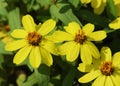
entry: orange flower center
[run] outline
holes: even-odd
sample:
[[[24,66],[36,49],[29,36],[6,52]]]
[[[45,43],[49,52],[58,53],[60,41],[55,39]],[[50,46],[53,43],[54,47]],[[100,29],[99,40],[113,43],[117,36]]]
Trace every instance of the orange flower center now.
[[[103,62],[100,68],[100,69],[102,73],[103,74],[107,76],[109,76],[113,73],[114,69],[112,65],[112,62]]]
[[[35,32],[30,32],[28,35],[27,39],[29,43],[30,44],[34,46],[38,46],[40,42],[41,38],[41,36]]]
[[[85,33],[81,30],[81,34],[80,32],[80,30],[78,34],[76,34],[75,41],[76,42],[82,44],[83,44],[83,43],[86,39]]]

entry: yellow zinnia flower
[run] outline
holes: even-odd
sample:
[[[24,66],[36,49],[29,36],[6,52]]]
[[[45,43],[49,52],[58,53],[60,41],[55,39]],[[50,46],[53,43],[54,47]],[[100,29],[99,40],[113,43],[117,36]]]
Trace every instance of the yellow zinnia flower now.
[[[79,71],[84,72],[90,72],[84,75],[84,76],[79,78],[78,81],[81,83],[86,83],[91,81],[94,80],[94,83],[93,81],[92,86],[119,86],[120,84],[119,79],[120,81],[120,57],[119,59],[120,55],[120,52],[115,53],[113,56],[112,58],[112,56],[110,48],[106,47],[103,47],[101,50],[101,58],[96,60],[94,58],[93,63],[94,64],[89,65],[83,64],[85,63],[80,63],[78,69]]]
[[[99,14],[101,14],[104,10],[106,5],[106,1],[108,0],[81,0],[79,1],[83,4],[86,4],[91,3],[92,8],[93,6],[94,12],[94,13]]]
[[[34,68],[38,68],[41,63],[42,62],[48,65],[49,66],[51,66],[53,62],[53,61],[52,57],[50,53],[56,54],[55,53],[55,45],[51,42],[45,39],[45,37],[49,32],[53,30],[56,24],[56,22],[54,20],[50,19],[46,21],[42,24],[40,24],[37,26],[34,22],[33,18],[29,15],[25,15],[24,17],[23,15],[22,22],[24,29],[16,29],[10,34],[15,38],[19,38],[19,40],[14,40],[16,41],[7,44],[5,48],[6,50],[11,51],[17,50],[20,49],[16,54],[14,57],[13,61],[15,64],[19,64],[23,62],[27,57],[28,56],[29,56],[29,60],[32,67]]]
[[[65,55],[66,53],[66,57],[67,61],[71,61],[71,62],[77,59],[77,58],[80,52],[80,55],[82,62],[89,64],[93,63],[92,62],[92,57],[97,58],[99,58],[100,57],[99,52],[96,46],[91,42],[89,41],[100,41],[106,37],[106,35],[105,31],[97,31],[93,32],[94,28],[94,25],[89,23],[84,26],[83,26],[82,30],[78,23],[74,22],[70,22],[72,23],[69,23],[69,25],[64,27],[66,32],[62,31],[56,31],[55,34],[54,32],[52,36],[48,37],[49,41],[50,39],[57,43],[58,42],[64,42],[65,40],[65,43],[58,48],[59,51],[61,55]]]

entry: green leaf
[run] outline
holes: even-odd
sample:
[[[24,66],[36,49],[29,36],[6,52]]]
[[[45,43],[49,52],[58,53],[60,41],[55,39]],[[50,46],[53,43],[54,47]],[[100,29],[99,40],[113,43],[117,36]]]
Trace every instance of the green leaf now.
[[[53,5],[50,7],[50,11],[51,15],[57,18],[62,21],[65,25],[68,25],[69,22],[74,22],[72,21],[76,22],[82,26],[82,25],[79,20],[74,14],[72,11],[72,10],[68,4],[65,4],[59,3],[55,5]]]
[[[117,18],[117,14],[114,2],[113,0],[107,0],[107,4],[106,8],[108,17],[113,20],[116,18]]]
[[[26,75],[24,74],[20,74],[17,79],[16,82],[18,86],[21,86],[26,79]]]
[[[21,27],[20,16],[19,8],[16,7],[15,9],[11,10],[8,14],[8,20],[10,25],[11,31],[17,28],[20,28]]]
[[[62,86],[72,86],[73,84],[76,72],[77,71],[75,67],[72,67],[70,71],[68,73],[63,81],[63,82]]]
[[[7,4],[4,0],[0,0],[0,9],[3,8],[4,8],[8,5]]]
[[[76,8],[77,8],[80,2],[80,0],[68,0],[68,2],[69,2]]]
[[[87,10],[80,10],[80,11],[76,13],[78,17],[79,17],[84,20],[90,23],[92,23],[99,26],[103,27],[107,27],[110,21],[108,21],[110,20],[106,18],[95,14]],[[103,21],[104,21],[104,22],[103,23]]]
[[[31,0],[22,0],[23,3],[26,4]]]
[[[8,51],[5,50],[5,44],[4,43],[0,41],[0,53],[5,54],[12,54],[12,52]]]
[[[7,20],[7,10],[5,8],[1,8],[0,11],[0,22],[2,22],[6,20]]]
[[[7,3],[3,0],[0,0],[0,22],[5,21],[7,18],[6,19],[7,15],[7,11],[5,7],[7,7]]]
[[[28,78],[26,82],[22,82],[24,83],[20,86],[33,86],[34,84],[38,84],[40,86],[48,86],[49,82],[49,77],[48,72],[49,72],[48,68],[45,67],[47,66],[39,66],[42,68],[38,69],[41,71],[39,73],[38,70],[35,70]]]
[[[50,83],[54,86],[61,86],[62,84],[62,80],[60,80],[61,76],[60,74],[56,76],[51,78],[50,81]]]
[[[110,33],[116,31],[107,27],[103,29],[105,30],[104,31],[107,33]]]
[[[35,0],[31,0],[30,2],[31,3],[27,5],[27,8],[28,12],[31,11],[32,8],[34,4]]]
[[[21,86],[32,86],[37,83],[38,77],[39,76],[36,76],[35,72],[29,76],[26,82],[21,83]]]
[[[51,4],[51,0],[35,0],[42,6],[50,5]]]
[[[1,53],[0,56],[0,69],[3,69],[2,64],[4,61],[4,57]]]

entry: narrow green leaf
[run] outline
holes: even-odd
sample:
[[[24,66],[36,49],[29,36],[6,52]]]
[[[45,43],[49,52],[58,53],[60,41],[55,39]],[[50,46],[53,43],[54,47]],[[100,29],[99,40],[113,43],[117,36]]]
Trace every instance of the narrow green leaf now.
[[[115,5],[113,0],[107,0],[107,4],[106,8],[108,17],[113,20],[118,17],[117,16]]]
[[[34,4],[35,0],[31,0],[30,4],[27,5],[27,8],[28,12],[31,11],[32,8]]]
[[[3,69],[2,64],[4,61],[4,57],[0,52],[0,69]]]
[[[20,16],[19,8],[15,7],[17,8],[14,9],[8,13],[8,20],[10,25],[11,31],[17,28],[20,28],[21,27]]]
[[[72,86],[73,84],[76,72],[76,68],[74,67],[72,67],[70,71],[68,73],[63,81],[63,82],[62,86]]]
[[[80,0],[67,0],[76,8],[77,8],[80,2]]]
[[[116,31],[107,27],[103,29],[105,30],[104,31],[107,33],[110,33]]]
[[[106,18],[95,14],[87,10],[80,10],[80,11],[76,13],[78,17],[79,17],[84,20],[90,23],[92,23],[99,26],[103,27],[107,27],[110,21],[108,21],[110,20]]]
[[[65,25],[68,25],[69,22],[73,22],[74,21],[81,25],[82,27],[82,25],[79,20],[74,14],[72,11],[72,10],[68,4],[64,4],[60,3],[59,4],[53,5],[50,7],[50,11],[51,15],[57,18],[62,21]]]

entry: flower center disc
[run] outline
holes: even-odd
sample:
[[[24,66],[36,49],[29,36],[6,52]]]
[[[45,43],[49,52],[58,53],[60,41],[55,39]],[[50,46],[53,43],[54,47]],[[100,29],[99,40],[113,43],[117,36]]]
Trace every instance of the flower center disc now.
[[[77,33],[75,38],[75,42],[80,43],[80,44],[83,44],[83,42],[86,40],[86,37],[83,31],[81,31],[81,33],[78,34]],[[79,31],[80,32],[80,31]]]
[[[41,36],[35,32],[31,32],[30,34],[29,32],[27,39],[29,43],[30,44],[34,46],[38,46],[40,42]]]
[[[102,73],[103,74],[107,76],[110,76],[113,72],[113,70],[114,72],[113,67],[111,62],[103,62],[100,68],[100,69]]]

